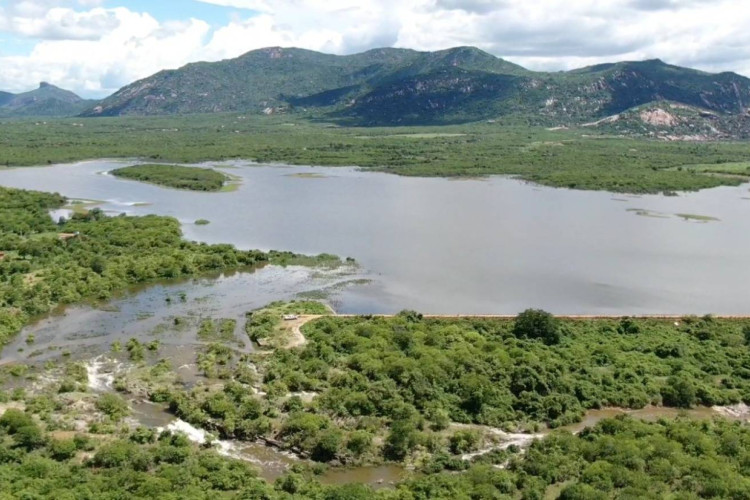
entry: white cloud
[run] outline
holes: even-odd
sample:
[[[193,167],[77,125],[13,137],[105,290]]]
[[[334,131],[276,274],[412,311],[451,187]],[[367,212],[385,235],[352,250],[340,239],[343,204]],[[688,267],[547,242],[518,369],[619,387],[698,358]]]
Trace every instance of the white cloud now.
[[[126,84],[149,75],[163,68],[176,67],[192,61],[205,45],[205,39],[211,28],[206,22],[198,20],[183,22],[160,23],[148,14],[135,13],[123,8],[117,8],[106,11],[116,21],[109,30],[99,34],[96,41],[71,37],[63,40],[49,39],[38,42],[29,56],[1,57],[0,62],[3,68],[0,78],[0,87],[15,91],[28,89],[40,81],[48,81],[83,94],[101,96],[109,93]]]
[[[253,49],[271,46],[293,46],[339,54],[363,51],[374,47],[391,46],[396,43],[401,26],[396,10],[397,2],[393,0],[362,0],[356,3],[346,0],[298,0],[276,1],[273,8],[253,0],[215,0],[230,5],[251,7],[263,13],[248,18],[234,21],[216,31],[205,49],[208,56],[215,57],[221,55],[225,57],[236,56]]]
[[[89,95],[104,95],[127,83],[166,68],[173,68],[197,60],[217,60],[236,56],[253,49],[270,46],[293,46],[339,54],[352,53],[376,47],[393,46],[427,50],[442,49],[458,45],[473,45],[533,69],[558,70],[609,61],[660,57],[668,62],[712,71],[733,70],[750,76],[750,4],[743,0],[547,0],[538,3],[525,0],[197,0],[238,9],[230,21],[218,27],[197,19],[179,22],[160,22],[147,13],[137,13],[125,8],[102,8],[102,0],[7,0],[0,8],[0,30],[40,40],[28,56],[0,57],[0,88],[19,91],[44,79]],[[185,6],[187,0],[173,0]]]
[[[12,31],[18,34],[34,38],[58,40],[97,40],[103,35],[117,28],[119,21],[114,12],[99,8],[87,12],[79,13],[67,8],[53,8],[46,12],[44,16],[36,17],[20,17],[11,19]]]
[[[525,0],[435,0],[431,4],[413,9],[415,21],[405,24],[399,35],[398,45],[432,50],[463,44],[475,45],[497,55],[534,69],[560,70],[611,61],[661,58],[671,63],[696,66],[709,71],[728,70],[750,75],[750,29],[750,5],[744,0],[609,0],[605,2],[594,0],[546,0],[542,2],[529,2]]]

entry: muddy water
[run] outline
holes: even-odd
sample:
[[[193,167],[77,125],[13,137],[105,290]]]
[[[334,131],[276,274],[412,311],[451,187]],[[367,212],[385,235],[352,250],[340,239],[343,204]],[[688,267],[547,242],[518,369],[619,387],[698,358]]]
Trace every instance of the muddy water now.
[[[260,477],[272,482],[287,472],[293,465],[303,463],[313,464],[293,455],[262,444],[230,440],[219,440],[214,443],[217,451],[223,455],[252,463],[258,469]],[[345,468],[329,468],[317,478],[325,484],[339,484],[354,483],[371,484],[374,488],[391,486],[407,477],[409,472],[402,467],[395,465],[382,465]],[[167,412],[165,406],[148,402],[134,402],[130,404],[133,411],[132,417],[141,425],[181,432],[185,433],[192,441],[202,444],[209,438],[206,432],[176,418]]]
[[[337,485],[352,483],[356,483],[369,484],[375,488],[392,486],[397,483],[402,481],[414,473],[396,465],[381,465],[376,466],[349,468],[330,469],[323,474],[319,479],[322,483]]]
[[[581,422],[561,428],[566,431],[577,433],[588,427],[592,427],[602,420],[626,414],[646,421],[654,421],[664,418],[688,417],[698,420],[723,416],[727,418],[745,421],[750,420],[750,408],[743,405],[732,407],[698,408],[687,410],[658,407],[651,407],[635,410],[612,408],[589,411]],[[217,450],[223,455],[247,461],[257,466],[261,477],[272,482],[289,470],[293,465],[306,462],[292,455],[262,444],[226,440],[217,442]],[[329,468],[318,479],[325,484],[339,484],[356,483],[369,484],[376,488],[392,486],[415,473],[397,465],[387,464],[371,466],[347,468]],[[164,428],[185,432],[194,442],[203,443],[207,437],[205,432],[175,418],[161,405],[145,402],[136,402],[132,404],[134,418],[142,425]],[[534,439],[541,439],[551,431],[545,431],[538,434],[517,434],[507,433],[499,429],[477,426],[454,424],[455,428],[474,428],[501,437],[501,443],[493,447],[463,456],[463,460],[470,460],[496,449],[505,449],[512,445],[522,448],[529,446]]]
[[[314,464],[292,454],[261,443],[257,443],[233,440],[217,440],[211,439],[217,452],[222,455],[248,462],[254,465],[263,479],[272,482],[286,473],[296,464]],[[209,439],[209,433],[175,417],[168,410],[166,405],[151,402],[132,395],[128,401],[131,411],[128,419],[131,426],[143,426],[185,433],[192,442],[203,444]],[[389,487],[405,478],[412,473],[399,465],[375,465],[347,468],[329,468],[316,478],[326,484],[343,484],[355,482],[369,484],[374,488]],[[100,355],[86,362],[89,389],[95,393],[112,392],[115,376],[126,373],[131,367],[129,363],[120,362],[107,355]],[[196,378],[206,383],[206,379],[196,374]],[[176,360],[167,356],[174,364]]]
[[[588,411],[581,422],[561,428],[567,430],[573,433],[577,433],[588,427],[592,427],[602,420],[615,417],[626,414],[635,418],[647,421],[656,421],[662,418],[675,418],[679,416],[683,416],[697,420],[704,419],[711,419],[718,416],[724,416],[732,419],[732,415],[725,412],[719,407],[714,408],[706,407],[700,407],[687,410],[683,409],[660,407],[646,407],[642,409],[633,410],[617,408],[608,408]],[[744,420],[743,416],[739,415],[733,418]]]

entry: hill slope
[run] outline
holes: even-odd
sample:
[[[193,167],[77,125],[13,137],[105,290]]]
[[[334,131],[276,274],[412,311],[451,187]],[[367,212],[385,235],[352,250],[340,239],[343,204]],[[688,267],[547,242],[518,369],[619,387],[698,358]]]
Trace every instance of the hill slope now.
[[[191,64],[177,70],[163,71],[126,87],[85,112],[85,116],[150,115],[214,112],[275,113],[304,108],[326,118],[359,125],[441,124],[490,119],[511,116],[540,124],[573,125],[596,121],[653,102],[668,101],[711,112],[718,117],[715,128],[722,134],[736,133],[737,127],[746,134],[750,99],[750,79],[731,73],[712,74],[670,65],[658,60],[598,65],[567,72],[548,73],[533,72],[472,47],[460,47],[436,52],[420,52],[403,49],[378,49],[355,55],[337,56],[298,49],[270,48],[253,51],[232,60]],[[730,116],[733,126],[722,128],[721,121]]]
[[[95,101],[85,100],[74,93],[57,87],[43,81],[37,89],[25,93],[15,94],[0,91],[0,116],[74,116],[93,105]]]

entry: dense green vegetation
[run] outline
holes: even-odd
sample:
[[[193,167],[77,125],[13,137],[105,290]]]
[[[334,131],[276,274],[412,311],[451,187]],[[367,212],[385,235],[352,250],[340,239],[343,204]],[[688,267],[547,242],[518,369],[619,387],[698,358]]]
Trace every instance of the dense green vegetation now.
[[[209,168],[192,167],[158,164],[143,164],[120,168],[110,171],[114,176],[180,189],[185,189],[195,191],[220,191],[229,177],[217,171]]]
[[[647,423],[628,418],[603,421],[577,436],[562,432],[534,442],[525,455],[512,458],[503,471],[484,465],[476,465],[461,475],[431,475],[407,482],[399,487],[393,498],[519,498],[530,499],[553,498],[567,499],[650,498],[747,498],[750,494],[750,472],[747,468],[750,428],[746,425],[719,420],[712,423],[682,420]]]
[[[107,217],[98,209],[74,214],[71,219],[53,222],[47,210],[63,206],[65,199],[57,195],[0,188],[0,251],[5,255],[0,261],[0,345],[17,332],[32,316],[47,312],[57,304],[70,304],[86,299],[103,300],[133,284],[164,278],[176,278],[210,271],[256,265],[268,262],[283,264],[292,263],[297,256],[287,252],[240,251],[229,245],[206,245],[183,240],[177,219],[156,216],[134,217]],[[334,257],[323,254],[321,261],[330,262]],[[305,261],[315,262],[315,257]]]
[[[394,489],[375,492],[363,485],[321,487],[312,472],[303,462],[270,486],[257,479],[251,466],[217,457],[213,452],[196,448],[179,435],[162,434],[142,427],[131,432],[121,420],[126,413],[122,398],[112,394],[71,394],[67,379],[58,383],[52,382],[46,393],[15,396],[16,404],[25,405],[27,413],[10,408],[0,420],[0,491],[44,494],[57,499],[58,489],[87,487],[91,494],[82,498],[139,497],[146,491],[166,499],[176,473],[170,466],[180,466],[189,476],[182,498],[205,498],[202,491],[228,498],[348,498],[418,499],[447,498],[660,498],[673,494],[681,498],[746,498],[748,485],[747,457],[750,441],[750,428],[745,424],[718,419],[712,422],[681,419],[646,423],[626,417],[603,421],[577,436],[558,431],[532,444],[525,454],[516,449],[490,452],[468,460],[455,456],[477,448],[476,431],[460,430],[451,434],[438,434],[427,428],[406,437],[417,441],[420,455],[429,457],[418,465],[424,475],[405,480]],[[323,429],[313,457],[321,460],[337,446],[344,446],[347,454],[366,456],[375,445],[372,429],[359,429],[341,441],[341,430],[332,425]],[[317,430],[299,409],[305,405],[295,398],[282,400],[285,408],[298,408],[293,419],[283,429],[302,441]],[[87,433],[69,431],[74,422],[60,417],[67,412],[90,419]],[[63,368],[68,377],[85,381],[86,373],[75,363]],[[224,393],[244,398],[247,409],[254,397],[235,384]],[[219,398],[213,397],[206,411],[226,411]],[[162,359],[147,371],[169,374]],[[81,405],[82,399],[94,402],[92,411]],[[35,475],[37,463],[43,463],[44,475]],[[263,413],[270,419],[274,411],[271,407]],[[8,397],[0,391],[0,406]],[[148,490],[138,487],[146,480]]]
[[[170,162],[192,162],[241,158],[265,162],[340,166],[357,165],[403,175],[432,176],[481,176],[495,174],[517,175],[526,180],[548,185],[584,189],[603,189],[618,192],[654,192],[697,189],[741,183],[742,177],[713,176],[690,170],[687,166],[747,161],[747,149],[744,143],[707,143],[667,142],[597,135],[596,131],[564,130],[551,131],[517,122],[438,127],[366,128],[339,128],[281,117],[254,117],[222,114],[174,118],[102,118],[85,120],[83,127],[72,126],[75,120],[51,120],[45,123],[18,121],[0,123],[0,165],[34,165],[104,157],[135,157]]]
[[[303,330],[309,343],[304,349],[276,353],[268,359],[264,380],[303,390],[323,391],[319,399],[322,408],[337,416],[375,415],[388,416],[391,408],[405,405],[428,417],[446,412],[453,421],[498,426],[522,420],[558,425],[574,421],[584,409],[611,406],[638,408],[651,404],[685,407],[729,404],[750,400],[750,355],[742,334],[750,325],[750,321],[686,317],[676,326],[669,320],[630,319],[614,320],[558,320],[550,327],[554,340],[547,343],[546,330],[536,338],[526,333],[526,316],[537,312],[528,310],[515,321],[484,319],[447,320],[419,319],[403,314],[395,318],[322,318],[306,325]],[[319,361],[324,361],[329,369],[321,370]]]
[[[750,321],[687,317],[675,324],[673,320],[635,319],[561,320],[540,311],[529,310],[514,320],[480,318],[430,319],[409,311],[393,318],[343,317],[327,316],[309,322],[302,328],[308,343],[293,349],[278,349],[270,353],[238,356],[225,346],[209,345],[202,362],[217,367],[211,373],[224,381],[220,384],[195,388],[187,393],[181,388],[157,388],[151,392],[155,400],[168,402],[172,411],[185,420],[228,437],[253,440],[259,437],[319,460],[357,463],[384,460],[418,461],[426,449],[433,458],[471,451],[494,440],[486,425],[511,430],[556,427],[578,421],[588,409],[607,407],[642,408],[650,404],[689,409],[697,405],[728,405],[750,400],[750,355],[747,344]],[[276,328],[276,319],[266,311],[250,316],[247,331],[262,336]],[[450,462],[425,467],[454,467]]]
[[[449,456],[462,451],[471,440],[470,432],[456,433],[446,448],[436,454],[419,476],[412,475],[393,488],[374,491],[370,486],[359,484],[323,486],[314,475],[322,470],[301,463],[271,484],[261,481],[250,463],[218,456],[214,450],[192,444],[183,434],[140,427],[132,429],[117,423],[125,413],[121,398],[110,393],[99,396],[91,413],[100,413],[104,423],[90,423],[88,432],[60,431],[53,415],[67,394],[25,397],[26,410],[14,407],[0,409],[0,498],[109,499],[132,498],[188,499],[231,498],[350,500],[506,499],[713,498],[741,499],[750,497],[750,426],[721,419],[700,422],[684,418],[647,423],[626,416],[604,420],[577,435],[561,430],[533,442],[525,452],[516,448],[484,454],[467,461]],[[364,429],[351,437],[346,446],[354,451],[371,446]],[[336,433],[329,432],[317,452],[325,454],[336,441]],[[304,429],[299,418],[287,428]],[[8,399],[0,392],[0,405]]]
[[[272,495],[274,490],[258,478],[250,465],[240,461],[221,458],[212,451],[198,449],[182,435],[166,432],[159,434],[153,430],[141,428],[116,439],[79,434],[69,438],[58,438],[44,431],[31,414],[9,408],[0,419],[0,498],[101,499],[132,498],[194,499],[205,498],[257,498],[265,492]]]

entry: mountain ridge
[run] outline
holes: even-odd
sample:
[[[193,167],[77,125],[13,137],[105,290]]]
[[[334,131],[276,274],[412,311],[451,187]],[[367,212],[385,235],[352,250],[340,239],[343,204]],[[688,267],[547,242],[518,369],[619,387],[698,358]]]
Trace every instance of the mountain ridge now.
[[[47,82],[40,82],[39,86],[33,90],[17,94],[6,92],[0,92],[0,117],[29,117],[33,116],[40,117],[58,117],[78,115],[97,101],[84,99],[72,92],[58,87]]]
[[[432,52],[395,48],[372,49],[362,53],[341,56],[294,48],[271,47],[250,51],[236,58],[215,62],[195,62],[177,69],[162,71],[128,85],[83,112],[82,116],[159,115],[229,112],[268,114],[303,112],[322,120],[357,126],[431,125],[517,118],[536,125],[577,126],[597,121],[651,103],[670,102],[706,110],[717,115],[711,118],[711,126],[696,122],[694,127],[712,131],[709,138],[750,137],[750,79],[731,72],[711,73],[669,64],[659,59],[605,63],[567,71],[553,72],[532,71],[474,47],[463,46]],[[705,120],[709,118],[693,112],[694,118],[683,116],[682,120]]]

